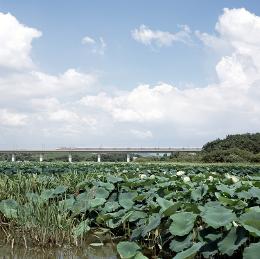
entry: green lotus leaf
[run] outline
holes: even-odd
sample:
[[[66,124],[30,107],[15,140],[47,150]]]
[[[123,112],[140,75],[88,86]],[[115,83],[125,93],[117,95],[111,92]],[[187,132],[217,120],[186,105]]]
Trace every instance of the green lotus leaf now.
[[[233,189],[229,186],[222,184],[221,184],[216,187],[219,191],[220,191],[227,194],[232,197],[233,195],[234,197],[235,190]]]
[[[63,200],[59,202],[59,207],[63,210],[72,210],[75,200],[72,196],[71,198]]]
[[[214,240],[216,241],[207,241],[200,249],[200,254],[202,254],[204,258],[214,258],[214,254],[215,256],[218,252],[218,248],[217,243],[218,245],[218,240]]]
[[[90,230],[90,228],[88,224],[90,223],[88,222],[90,221],[86,220],[84,221],[83,221],[73,229],[73,233],[75,237],[81,236],[86,233]]]
[[[162,209],[162,211],[165,211],[166,210],[173,205],[174,205],[174,202],[172,201],[170,201],[166,199],[159,197],[158,197],[156,201],[157,201],[157,202],[160,206]]]
[[[214,241],[221,238],[222,236],[222,234],[220,233],[218,234],[209,234],[205,236],[205,239],[207,239],[211,241]]]
[[[98,182],[98,186],[102,187],[109,191],[113,191],[115,188],[114,184],[110,183],[102,182]]]
[[[252,208],[245,213],[240,216],[240,223],[242,224],[244,228],[255,235],[260,236],[260,210],[258,209],[259,210]]]
[[[129,222],[133,222],[140,219],[144,218],[148,215],[144,212],[140,211],[133,211],[129,218]]]
[[[144,227],[142,226],[140,227],[138,227],[133,230],[132,233],[130,240],[132,241],[136,240],[140,237],[141,237],[143,230]]]
[[[195,257],[197,252],[198,252],[203,245],[203,244],[204,243],[201,242],[193,244],[193,246],[177,254],[174,258],[175,259],[191,259]]]
[[[89,203],[90,208],[95,208],[104,204],[106,201],[104,198],[97,198],[90,200]]]
[[[111,212],[116,211],[119,207],[120,209],[120,206],[118,202],[113,201],[110,201],[106,202],[106,203],[103,209],[104,212]]]
[[[55,192],[54,189],[45,189],[47,190],[43,190],[40,196],[42,200],[46,201],[54,197],[55,196]]]
[[[169,216],[176,212],[177,210],[181,205],[181,203],[180,202],[176,202],[170,201],[166,199],[159,197],[157,199],[157,203],[160,205],[161,209],[161,211],[159,211],[165,215],[165,216]]]
[[[242,244],[246,242],[247,238],[246,236],[246,232],[242,227],[234,228],[234,226],[222,241],[218,243],[218,247],[220,252],[229,256],[231,256],[237,248],[239,248]]]
[[[221,204],[239,209],[243,209],[243,208],[247,207],[248,204],[245,202],[239,199],[232,199],[222,196],[218,194],[217,196],[216,194],[216,196],[221,203]]]
[[[252,198],[252,195],[247,191],[240,191],[242,192],[238,192],[237,195],[239,199],[246,199],[247,200]]]
[[[135,193],[128,192],[126,193],[120,193],[119,196],[119,203],[123,208],[127,209],[131,209],[133,207],[134,203],[133,199],[138,195]]]
[[[140,249],[140,248],[135,242],[123,241],[121,242],[119,242],[117,246],[117,251],[122,259],[129,259],[135,257],[138,253]]]
[[[16,201],[12,199],[5,199],[7,200],[2,200],[0,203],[0,210],[3,214],[5,217],[10,219],[13,218],[17,218],[17,215],[18,205]]]
[[[86,212],[89,208],[90,204],[89,206],[89,200],[90,200],[88,195],[87,193],[83,193],[79,195],[78,196],[76,200],[73,205],[72,209],[70,210],[72,211],[74,216],[80,214],[82,212]]]
[[[180,212],[175,214],[174,214],[170,217],[173,221],[170,226],[169,229],[172,235],[183,236],[189,233],[192,229],[194,225],[197,215],[191,212]]]
[[[65,193],[67,189],[67,187],[61,185],[61,186],[56,187],[53,192],[56,196],[57,195]]]
[[[253,187],[249,190],[247,191],[253,196],[251,197],[258,198],[260,201],[260,189],[256,187]]]
[[[135,255],[134,259],[147,259],[149,258],[145,256],[140,252],[139,252]]]
[[[158,214],[154,214],[149,217],[149,220],[148,225],[145,226],[143,230],[142,235],[143,236],[147,235],[149,232],[157,228],[159,225],[161,221],[161,216]]]
[[[110,193],[110,192],[106,190],[106,189],[102,187],[97,187],[99,188],[94,189],[96,199],[97,198],[102,198],[107,199]]]
[[[192,234],[189,235],[184,237],[175,237],[175,239],[171,241],[170,245],[170,249],[175,252],[180,252],[187,248],[189,248],[192,244]]]
[[[259,259],[260,251],[260,242],[256,243],[254,243],[250,244],[250,246],[244,249],[243,258],[246,259]]]
[[[232,212],[233,211],[222,206],[218,206],[214,207],[208,206],[210,207],[206,207],[201,213],[201,216],[204,222],[208,224],[210,226],[216,229],[217,228],[228,225],[228,224],[236,219],[236,215]]]
[[[123,178],[111,175],[108,175],[107,177],[107,181],[113,183],[114,184],[120,182],[124,181],[123,180]]]
[[[201,200],[206,194],[208,190],[208,186],[204,184],[193,190],[192,190],[191,194],[191,198],[195,201]]]

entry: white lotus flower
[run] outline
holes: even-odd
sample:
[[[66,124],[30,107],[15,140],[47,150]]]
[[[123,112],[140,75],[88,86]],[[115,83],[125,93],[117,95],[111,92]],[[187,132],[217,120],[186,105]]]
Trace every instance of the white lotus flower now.
[[[238,224],[234,221],[232,221],[234,227],[238,227]]]
[[[208,179],[211,183],[214,179],[213,176],[209,176]]]
[[[190,182],[190,177],[188,176],[184,176],[183,179],[184,182]]]
[[[175,174],[178,176],[181,176],[185,174],[185,172],[183,171],[179,171]]]
[[[151,179],[155,179],[155,175],[150,175],[149,179],[150,178]]]
[[[147,177],[147,175],[143,174],[141,174],[138,176],[142,179],[148,178]]]
[[[226,173],[225,176],[225,178],[230,179],[231,179],[231,178],[230,174]]]
[[[235,176],[231,176],[231,179],[233,183],[235,183],[239,182],[239,178]]]
[[[233,183],[235,183],[239,182],[239,178],[237,176],[231,175],[227,173],[226,175],[225,173],[225,177],[228,179],[231,179]]]

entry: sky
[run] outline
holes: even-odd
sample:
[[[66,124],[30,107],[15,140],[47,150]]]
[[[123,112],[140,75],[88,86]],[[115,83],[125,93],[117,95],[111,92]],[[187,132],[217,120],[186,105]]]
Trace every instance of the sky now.
[[[200,147],[208,141],[231,134],[260,132],[260,2],[256,0],[180,1],[167,0],[163,1],[140,0],[126,1],[115,0],[107,1],[68,1],[0,0],[0,148],[13,148],[94,147]]]

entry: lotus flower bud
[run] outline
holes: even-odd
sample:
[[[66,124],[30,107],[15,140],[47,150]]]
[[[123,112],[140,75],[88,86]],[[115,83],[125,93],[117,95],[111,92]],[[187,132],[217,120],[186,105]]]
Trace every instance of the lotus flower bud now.
[[[181,176],[185,174],[185,172],[183,171],[179,171],[175,174],[178,176]]]
[[[183,179],[184,182],[190,182],[190,177],[188,176],[184,176]]]
[[[213,176],[209,176],[208,179],[211,183],[214,179]]]

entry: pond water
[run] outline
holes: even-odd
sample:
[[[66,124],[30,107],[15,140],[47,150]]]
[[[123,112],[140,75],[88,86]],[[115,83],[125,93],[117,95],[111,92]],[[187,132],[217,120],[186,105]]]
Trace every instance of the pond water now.
[[[78,259],[82,258],[93,259],[118,259],[115,246],[112,244],[108,243],[98,247],[93,247],[90,245],[84,248],[78,249],[66,247],[60,248],[45,248],[47,249],[39,248],[29,248],[25,249],[24,247],[20,247],[14,246],[12,249],[11,245],[6,245],[0,246],[0,259]]]

